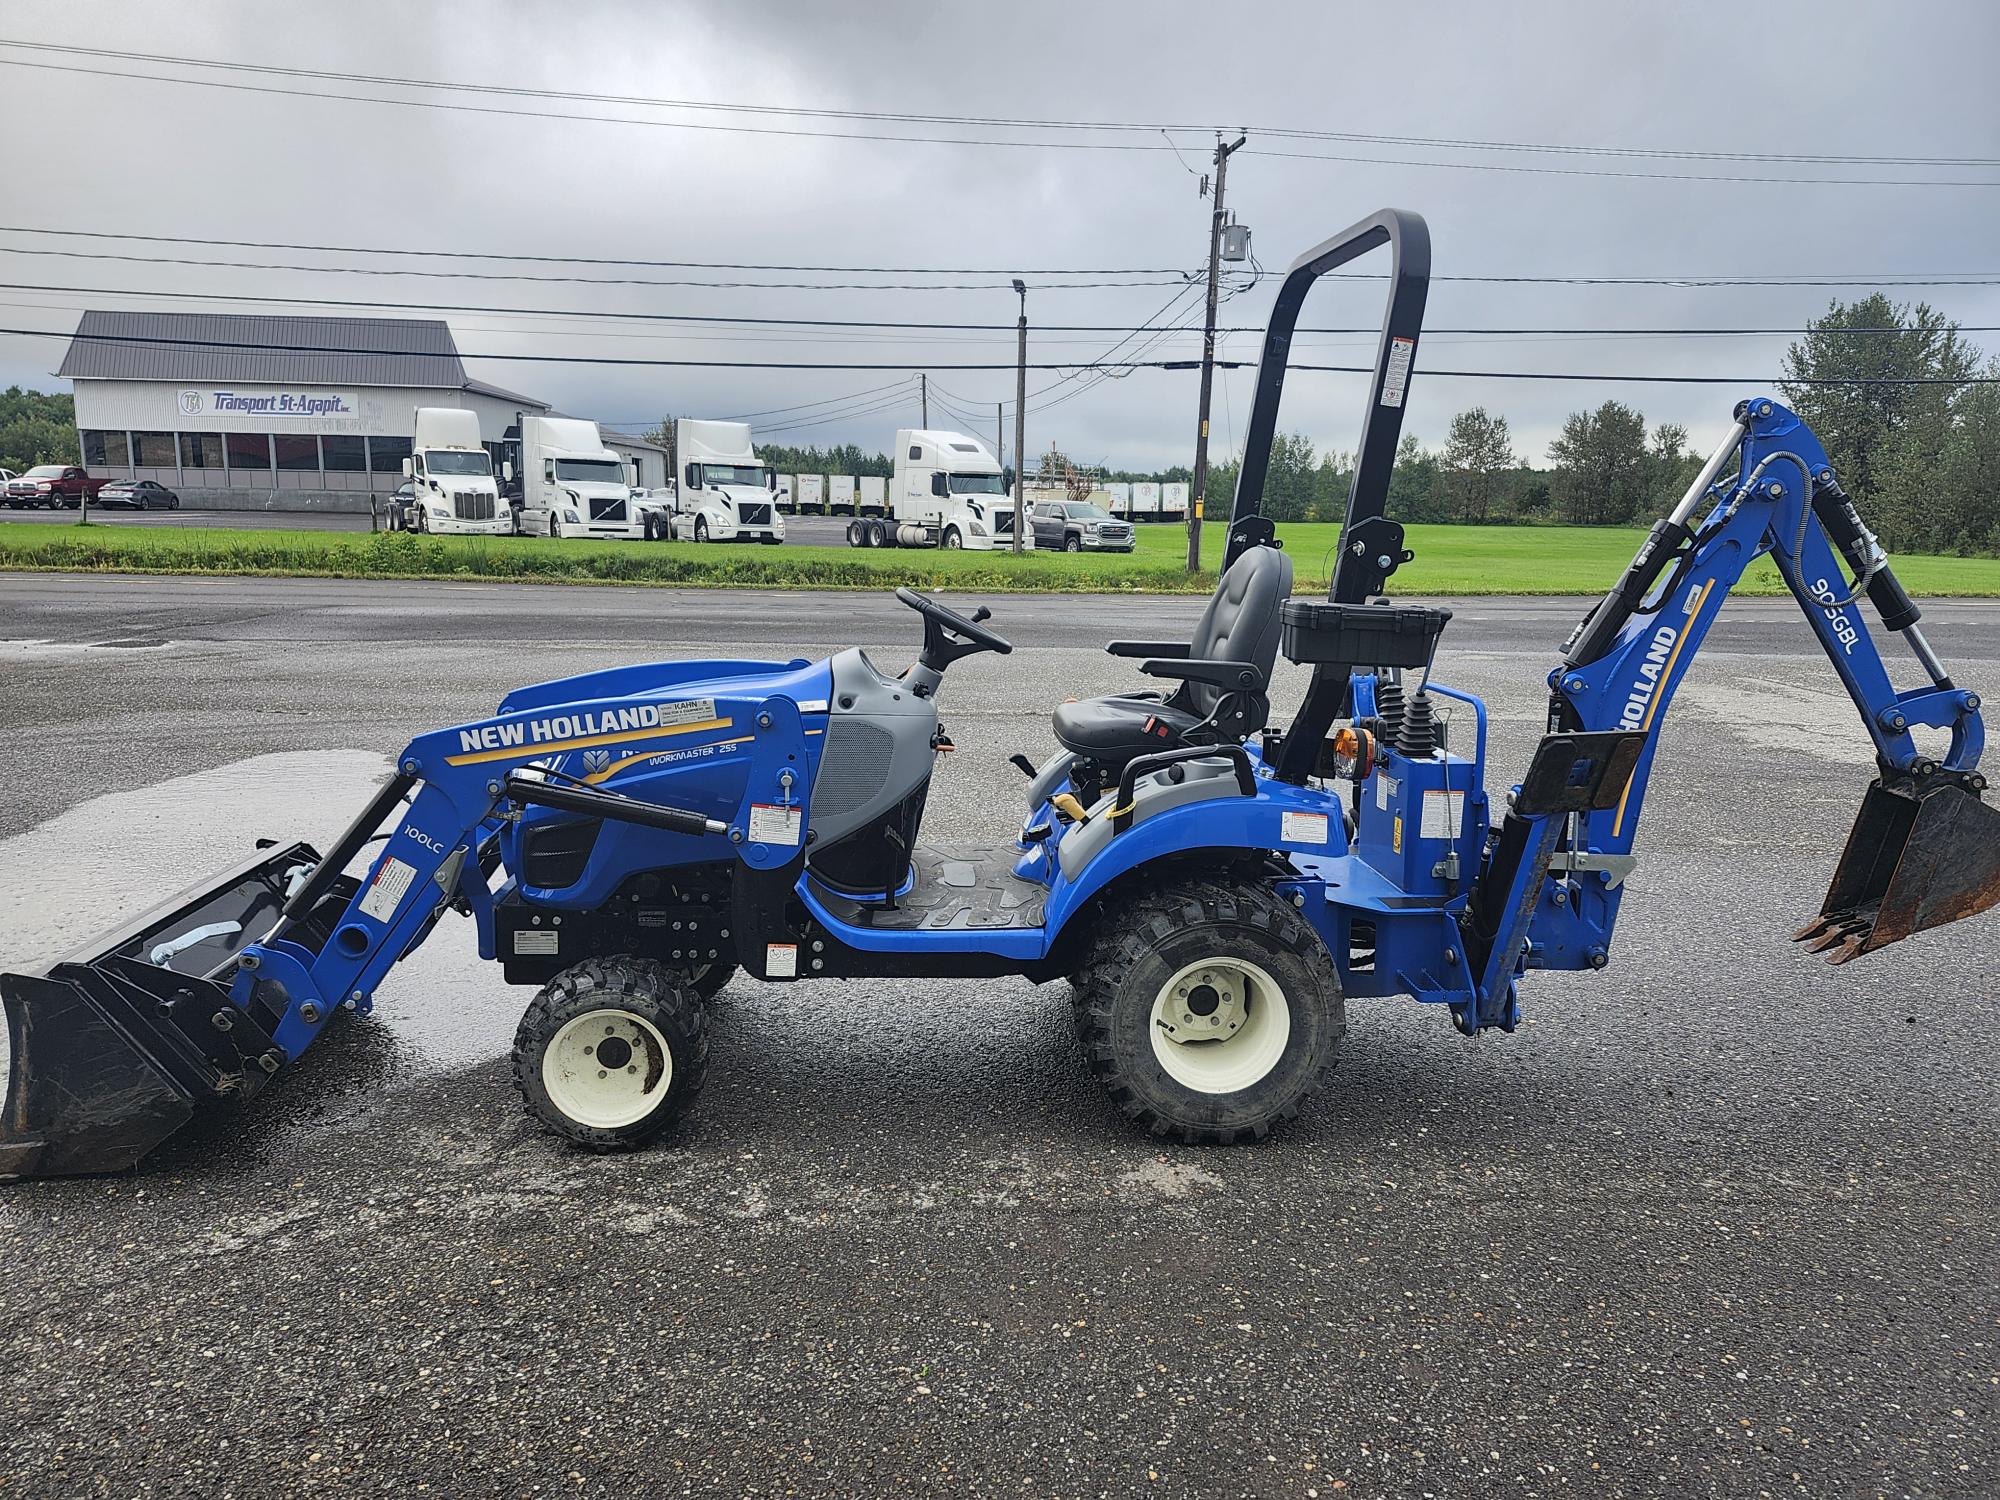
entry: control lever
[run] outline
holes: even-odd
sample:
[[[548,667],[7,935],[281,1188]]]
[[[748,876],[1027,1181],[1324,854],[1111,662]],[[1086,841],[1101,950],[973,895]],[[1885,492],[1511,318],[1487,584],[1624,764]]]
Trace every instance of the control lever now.
[[[992,610],[988,607],[980,604],[973,612],[970,617],[973,622],[982,622],[992,617]]]

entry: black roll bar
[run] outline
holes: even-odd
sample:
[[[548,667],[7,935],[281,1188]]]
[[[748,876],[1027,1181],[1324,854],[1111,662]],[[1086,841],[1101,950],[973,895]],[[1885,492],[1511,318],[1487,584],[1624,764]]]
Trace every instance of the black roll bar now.
[[[1293,335],[1307,292],[1320,276],[1385,244],[1391,252],[1389,293],[1357,451],[1356,467],[1328,596],[1335,603],[1359,603],[1382,591],[1390,574],[1409,559],[1400,525],[1385,516],[1386,505],[1427,298],[1430,273],[1430,241],[1426,221],[1413,212],[1385,208],[1301,255],[1287,271],[1274,304],[1264,344],[1239,480],[1233,503],[1224,567],[1250,547],[1269,543],[1272,523],[1262,515],[1262,501]],[[1318,663],[1298,716],[1275,747],[1279,778],[1300,785],[1314,772],[1323,738],[1347,705],[1354,663]]]
[[[1422,326],[1430,275],[1430,237],[1425,219],[1412,212],[1384,208],[1299,256],[1287,271],[1274,304],[1263,347],[1241,469],[1233,502],[1224,567],[1256,541],[1257,527],[1246,525],[1262,515],[1262,499],[1294,330],[1307,293],[1318,277],[1385,244],[1391,251],[1390,290],[1357,453],[1357,465],[1348,504],[1341,552],[1328,595],[1337,602],[1359,602],[1380,589],[1380,579],[1403,559],[1397,554],[1386,571],[1373,566],[1380,554],[1370,546],[1358,554],[1346,542],[1353,527],[1382,519],[1404,414],[1408,384]]]

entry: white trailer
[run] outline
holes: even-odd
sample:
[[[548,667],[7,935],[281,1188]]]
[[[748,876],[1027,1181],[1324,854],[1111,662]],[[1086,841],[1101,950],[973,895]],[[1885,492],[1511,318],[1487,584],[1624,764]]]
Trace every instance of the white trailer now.
[[[777,546],[785,538],[785,518],[778,512],[776,478],[756,456],[748,423],[684,419],[675,423],[675,456],[678,469],[670,527],[674,538],[698,542],[753,541]]]
[[[1160,490],[1160,510],[1162,519],[1170,521],[1185,521],[1188,509],[1191,486],[1186,482],[1168,482],[1162,484]]]
[[[856,486],[854,476],[834,475],[828,479],[828,514],[855,514]]]
[[[595,423],[590,420],[522,414],[508,438],[520,491],[517,518],[521,532],[555,537],[638,538],[644,535],[643,516],[631,500],[633,474],[630,465],[605,445]]]
[[[392,529],[402,525],[421,532],[469,535],[507,535],[517,529],[513,509],[501,500],[490,455],[482,443],[478,413],[462,408],[417,408],[412,453],[402,464],[403,475],[413,481],[413,492],[406,511],[391,516]],[[503,477],[512,477],[512,465],[503,465]]]
[[[954,431],[905,429],[896,432],[895,471],[888,485],[888,518],[858,517],[848,527],[848,543],[860,547],[933,547],[974,550],[1011,549],[1014,517],[1012,495],[999,462],[974,438]],[[1023,548],[1030,551],[1035,543],[1032,525],[1024,525]]]
[[[796,475],[796,503],[799,514],[824,514],[825,508],[824,475]]]
[[[1108,482],[1104,487],[1109,497],[1104,508],[1115,517],[1129,521],[1132,516],[1132,484],[1128,482]]]
[[[1135,521],[1156,520],[1160,519],[1161,501],[1159,483],[1151,481],[1134,482],[1132,488],[1133,492],[1131,518]]]
[[[881,476],[861,476],[857,482],[857,514],[865,516],[884,516],[887,512],[887,479]]]
[[[796,512],[796,476],[780,474],[775,476],[777,503],[781,513],[790,514]]]

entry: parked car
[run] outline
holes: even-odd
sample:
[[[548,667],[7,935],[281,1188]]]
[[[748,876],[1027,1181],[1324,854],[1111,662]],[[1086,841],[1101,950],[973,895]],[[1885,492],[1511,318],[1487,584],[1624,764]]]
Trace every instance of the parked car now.
[[[178,509],[180,501],[176,493],[153,480],[121,481],[108,483],[97,494],[95,503],[107,507],[127,507],[140,510],[163,509]]]
[[[416,530],[419,518],[415,516],[416,505],[416,488],[413,480],[405,480],[395,491],[387,505],[384,525],[388,531]]]
[[[86,494],[94,500],[108,481],[90,477],[82,467],[62,465],[39,465],[7,483],[5,489],[5,502],[10,508],[37,507],[56,508],[60,507],[77,508]]]
[[[1132,524],[1114,518],[1099,506],[1085,502],[1064,502],[1042,501],[1034,506],[1033,521],[1037,549],[1058,549],[1070,552],[1089,550],[1132,552],[1137,545]]]

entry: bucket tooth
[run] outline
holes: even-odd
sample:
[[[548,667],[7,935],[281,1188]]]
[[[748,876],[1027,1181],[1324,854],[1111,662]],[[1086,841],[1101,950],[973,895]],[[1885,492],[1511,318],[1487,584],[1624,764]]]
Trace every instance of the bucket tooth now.
[[[1886,784],[1880,778],[1870,784],[1817,919],[1799,930],[1795,938],[1838,965],[1922,931],[1983,912],[2000,903],[2000,813],[1953,780],[1938,778],[1920,786],[1905,779]]]

